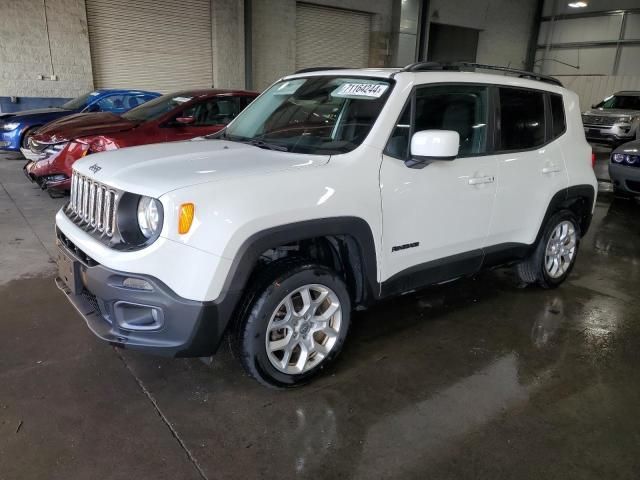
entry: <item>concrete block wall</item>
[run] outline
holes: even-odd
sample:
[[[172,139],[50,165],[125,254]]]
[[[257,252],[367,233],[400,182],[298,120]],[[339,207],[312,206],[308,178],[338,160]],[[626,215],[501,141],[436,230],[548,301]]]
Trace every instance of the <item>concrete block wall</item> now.
[[[519,68],[525,68],[530,34],[533,27],[537,0],[481,0],[467,1],[431,0],[430,5],[429,20],[432,22],[471,28],[480,30],[478,42],[477,62]]]
[[[253,38],[252,51],[253,85],[255,89],[263,89],[282,76],[295,71],[296,43],[296,0],[253,0],[252,5]],[[389,57],[387,46],[392,27],[392,10],[393,0],[313,0],[305,2],[319,5],[360,11],[373,14],[372,21],[372,33],[370,66],[387,66]]]
[[[213,71],[213,80],[215,88],[240,88],[245,86],[245,57],[244,52],[245,48],[244,33],[244,0],[213,0],[212,5],[212,15]]]
[[[75,97],[93,88],[92,74],[87,27],[85,4],[84,0],[45,0],[46,8],[46,24],[43,0],[3,0],[0,15],[0,96],[19,97]],[[38,75],[50,76],[56,74],[59,80],[38,80]],[[51,43],[51,56],[47,39],[47,24]]]

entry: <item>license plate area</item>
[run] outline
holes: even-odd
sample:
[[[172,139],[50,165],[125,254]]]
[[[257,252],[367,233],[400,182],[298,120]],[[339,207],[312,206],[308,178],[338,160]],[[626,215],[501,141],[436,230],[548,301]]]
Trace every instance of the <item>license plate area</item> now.
[[[72,294],[77,295],[81,293],[82,287],[80,280],[80,263],[65,252],[59,248],[57,258],[58,274],[66,286],[68,287]]]

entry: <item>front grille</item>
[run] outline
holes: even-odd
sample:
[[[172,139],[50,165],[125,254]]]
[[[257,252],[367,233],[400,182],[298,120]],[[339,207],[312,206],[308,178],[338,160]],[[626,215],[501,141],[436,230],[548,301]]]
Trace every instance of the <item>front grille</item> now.
[[[70,202],[67,208],[67,213],[69,217],[74,223],[87,229],[94,230],[108,237],[112,237],[114,233],[116,204],[118,196],[116,191],[100,183],[74,172],[73,172],[71,184]]]
[[[583,115],[582,120],[583,120],[583,124],[588,125],[608,126],[612,126],[616,121],[616,117],[607,116],[587,115]]]

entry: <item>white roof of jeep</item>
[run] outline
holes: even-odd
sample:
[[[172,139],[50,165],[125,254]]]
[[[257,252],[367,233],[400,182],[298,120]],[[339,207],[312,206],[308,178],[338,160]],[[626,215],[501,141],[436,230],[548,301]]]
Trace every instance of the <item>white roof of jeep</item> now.
[[[525,77],[520,77],[508,74],[484,73],[469,71],[441,70],[409,71],[402,68],[372,68],[350,69],[334,69],[303,71],[283,77],[283,79],[289,79],[313,76],[333,75],[348,76],[362,76],[385,79],[403,76],[413,76],[413,82],[431,83],[459,81],[466,83],[479,83],[526,87],[560,93],[566,92],[565,88],[555,84]]]

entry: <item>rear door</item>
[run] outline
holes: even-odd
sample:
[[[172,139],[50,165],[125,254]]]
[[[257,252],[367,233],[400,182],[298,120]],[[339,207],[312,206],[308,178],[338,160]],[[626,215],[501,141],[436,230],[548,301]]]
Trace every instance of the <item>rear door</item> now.
[[[562,108],[562,98],[558,95],[553,95],[539,90],[507,87],[499,87],[496,91],[496,102],[498,106],[497,139],[496,149],[498,165],[498,178],[495,209],[488,240],[490,245],[519,244],[533,244],[546,210],[553,195],[568,186],[568,177],[560,144],[553,139],[562,136],[565,130],[564,119],[564,111],[559,112],[558,107]],[[553,117],[551,109],[552,99],[556,110],[556,131],[554,135]],[[560,105],[556,102],[560,97]]]
[[[383,294],[396,292],[470,273],[481,267],[483,251],[489,230],[496,187],[497,163],[495,156],[491,155],[491,128],[490,88],[484,85],[461,84],[419,86],[398,122],[383,156],[380,178],[382,193],[383,231]],[[453,130],[459,132],[461,144],[458,157],[452,161],[434,161],[422,169],[408,168],[403,161],[410,157],[409,138],[415,132],[428,129]]]

